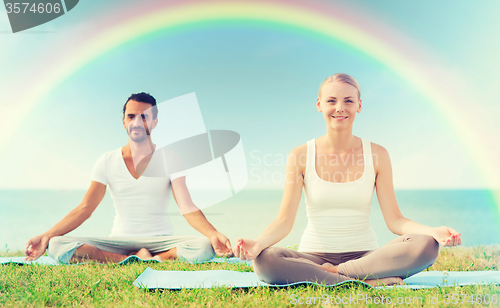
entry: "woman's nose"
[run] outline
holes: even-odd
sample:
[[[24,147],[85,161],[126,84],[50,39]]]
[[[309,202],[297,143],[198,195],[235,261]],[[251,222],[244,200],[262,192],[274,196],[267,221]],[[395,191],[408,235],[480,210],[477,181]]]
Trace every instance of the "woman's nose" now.
[[[341,102],[340,102],[336,104],[336,110],[337,112],[341,112],[344,111],[344,104]]]

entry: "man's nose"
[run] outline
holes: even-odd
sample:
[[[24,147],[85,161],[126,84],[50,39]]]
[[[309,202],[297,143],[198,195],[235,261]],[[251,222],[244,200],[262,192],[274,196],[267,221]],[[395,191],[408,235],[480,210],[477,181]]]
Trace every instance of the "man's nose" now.
[[[144,125],[143,120],[141,116],[138,116],[134,117],[132,121],[130,123],[131,126],[134,127],[144,127]]]

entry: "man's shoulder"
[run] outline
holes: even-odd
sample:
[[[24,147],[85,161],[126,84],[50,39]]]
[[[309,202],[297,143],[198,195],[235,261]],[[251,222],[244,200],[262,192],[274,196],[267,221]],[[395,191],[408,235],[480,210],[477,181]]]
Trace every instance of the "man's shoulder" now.
[[[122,156],[121,153],[122,155],[121,147],[110,151],[106,152],[99,157],[97,161],[103,161],[108,162],[111,160],[116,160],[117,158]]]

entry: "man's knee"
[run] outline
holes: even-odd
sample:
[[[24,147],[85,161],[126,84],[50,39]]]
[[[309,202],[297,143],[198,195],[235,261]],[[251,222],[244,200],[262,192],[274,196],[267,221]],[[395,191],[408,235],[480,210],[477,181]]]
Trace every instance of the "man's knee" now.
[[[71,258],[76,247],[72,247],[78,245],[75,240],[70,237],[62,236],[57,236],[50,239],[48,244],[47,251],[47,255],[53,259],[59,262],[65,263],[69,263],[70,258]]]
[[[200,243],[199,242],[200,250],[200,257],[204,260],[209,260],[215,257],[217,255],[216,254],[209,239],[204,237],[200,237],[199,239]]]
[[[49,241],[48,245],[48,249],[50,249],[50,247],[52,247],[57,246],[60,242],[65,240],[66,239],[62,236],[54,236],[56,237],[52,237]]]
[[[216,255],[212,246],[208,238],[204,237],[197,237],[188,241],[189,253],[186,249],[186,247],[178,247],[177,249],[178,257],[184,258],[193,263],[197,263],[207,261],[215,257]]]
[[[53,255],[58,249],[60,247],[68,242],[66,238],[62,236],[54,236],[56,237],[52,237],[49,241],[47,249],[47,253],[50,257],[51,253]]]

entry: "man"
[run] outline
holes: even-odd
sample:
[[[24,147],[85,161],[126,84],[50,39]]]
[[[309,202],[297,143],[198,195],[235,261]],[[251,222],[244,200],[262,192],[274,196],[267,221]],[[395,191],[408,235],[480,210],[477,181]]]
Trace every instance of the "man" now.
[[[123,147],[105,154],[99,158],[92,173],[91,184],[81,203],[59,222],[46,232],[30,239],[26,248],[26,260],[35,260],[47,250],[49,256],[61,262],[80,261],[85,258],[103,262],[119,262],[133,254],[145,260],[154,259],[161,261],[165,259],[181,258],[193,262],[199,262],[211,259],[214,255],[214,250],[217,255],[231,255],[231,246],[229,240],[209,223],[203,214],[193,203],[186,185],[185,176],[182,171],[159,177],[146,177],[142,176],[153,156],[157,161],[161,153],[152,142],[150,133],[158,124],[156,101],[151,95],[142,92],[130,96],[123,107],[123,124],[129,136],[128,144]],[[110,237],[80,238],[62,236],[75,229],[88,219],[104,197],[107,185],[109,186],[116,213]],[[189,224],[207,237],[171,236],[171,230],[166,211],[171,192]],[[183,162],[170,159],[166,167],[174,161],[177,168]]]

